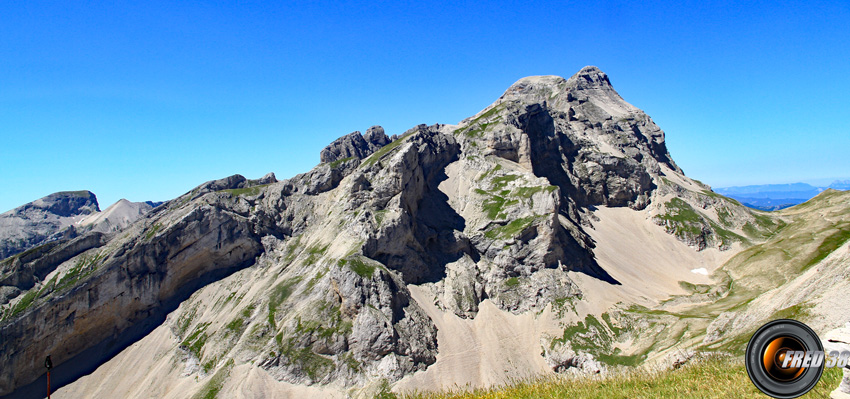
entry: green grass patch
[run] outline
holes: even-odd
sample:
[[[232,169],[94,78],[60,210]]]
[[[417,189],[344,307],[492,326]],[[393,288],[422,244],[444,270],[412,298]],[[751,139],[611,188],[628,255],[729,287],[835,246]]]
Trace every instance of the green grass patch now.
[[[270,326],[274,329],[276,328],[276,323],[275,316],[277,308],[294,292],[293,288],[297,283],[301,281],[302,277],[298,276],[290,279],[285,280],[273,288],[269,297],[268,310],[268,321]]]
[[[750,242],[743,237],[735,233],[725,229],[720,226],[709,219],[708,221],[713,230],[715,234],[721,241],[721,246],[726,247],[730,245],[734,242],[740,242],[748,244]]]
[[[207,327],[211,324],[207,321],[206,323],[202,323],[196,327],[192,334],[181,342],[181,346],[188,351],[193,354],[196,358],[201,359],[203,348],[208,338],[208,334],[206,332]]]
[[[182,336],[187,330],[197,313],[197,304],[191,308],[187,310],[182,312],[176,323],[176,331],[179,336]]]
[[[518,278],[516,277],[511,277],[505,280],[505,285],[512,288],[518,286],[520,283]]]
[[[316,284],[317,284],[319,280],[325,276],[329,270],[327,266],[323,270],[317,271],[315,275],[308,281],[307,285],[308,289],[312,290],[315,285]]]
[[[377,226],[381,226],[385,217],[385,216],[388,211],[386,210],[379,210],[374,212],[374,216]]]
[[[518,200],[509,200],[502,196],[495,195],[484,192],[484,194],[490,196],[482,202],[482,211],[485,212],[489,219],[505,218],[506,214],[503,212],[506,206],[517,204]],[[479,194],[484,191],[482,189]]]
[[[2,319],[11,318],[25,311],[36,303],[38,299],[46,295],[55,290],[57,278],[55,274],[48,282],[42,285],[40,289],[36,290],[35,287],[26,292],[14,306],[7,308],[3,315]]]
[[[303,264],[310,265],[314,264],[317,259],[324,255],[328,248],[329,248],[330,244],[324,245],[326,246],[314,245],[306,249],[308,255]]]
[[[662,215],[658,215],[657,217],[663,220],[669,220],[678,223],[701,224],[703,219],[693,208],[690,204],[679,198],[673,198],[665,204],[666,213]]]
[[[218,361],[219,360],[215,357],[212,358],[205,362],[201,365],[202,368],[205,373],[208,373],[214,369]]]
[[[500,399],[517,398],[528,399],[571,398],[594,399],[628,398],[633,399],[726,399],[731,398],[762,399],[767,397],[753,385],[748,376],[741,359],[719,357],[693,362],[674,370],[664,371],[654,371],[636,370],[601,378],[590,377],[568,378],[557,376],[540,377],[512,383],[507,386],[484,388],[469,391],[458,389],[449,392],[419,393],[400,396],[406,399]],[[838,368],[825,369],[820,382],[808,393],[800,398],[828,398],[830,392],[839,386],[843,372]]]
[[[518,199],[507,199],[511,194],[511,190],[505,189],[508,183],[516,180],[521,176],[515,175],[505,175],[492,178],[490,182],[491,186],[491,191],[486,191],[482,189],[475,189],[475,192],[486,197],[482,203],[482,209],[489,219],[501,219],[507,216],[504,212],[505,207],[520,203]],[[525,196],[530,197],[533,193],[545,189],[542,187],[523,187],[518,190],[520,197]],[[481,175],[478,180],[486,178],[501,168],[498,164],[497,166]]]
[[[501,121],[501,117],[494,120],[486,123],[479,123],[475,125],[470,127],[469,129],[464,132],[464,135],[470,138],[473,138],[482,136],[484,132],[488,130],[490,127],[495,126]]]
[[[301,242],[301,235],[300,235],[291,240],[292,242],[286,246],[285,263],[290,264],[294,260],[297,254],[297,250],[301,247],[300,240]]]
[[[223,368],[216,372],[204,386],[204,387],[193,396],[193,399],[216,399],[218,396],[223,386],[230,374],[233,367],[234,367],[235,363],[233,359],[229,359]]]
[[[536,194],[544,191],[548,193],[551,193],[557,190],[557,186],[536,186],[532,187],[520,187],[514,190],[510,195],[513,197],[518,198],[529,201],[532,206],[533,204],[532,197]]]
[[[720,341],[713,344],[709,344],[710,347],[714,347],[719,350],[739,356],[743,356],[746,350],[746,346],[759,326],[755,326],[735,335],[724,338]],[[783,319],[792,319],[806,322],[810,315],[809,310],[813,305],[801,303],[775,311],[770,317],[765,318],[764,323],[770,320]],[[743,304],[729,310],[742,309],[747,306]]]
[[[734,226],[732,214],[730,210],[726,206],[722,206],[717,208],[718,219],[722,225],[726,227],[730,227]]]
[[[294,337],[284,340],[281,334],[277,339],[282,361],[288,364],[297,365],[312,381],[319,381],[333,370],[335,365],[333,361],[313,352],[311,347],[299,347],[297,344],[298,338]]]
[[[38,291],[34,289],[30,289],[12,308],[7,317],[13,317],[24,311],[28,308],[34,303],[38,296]]]
[[[245,294],[246,293],[239,294],[235,291],[233,291],[226,297],[220,305],[217,306],[222,307],[223,307],[229,303],[229,302],[234,301],[235,304],[238,304],[244,298]]]
[[[544,187],[520,187],[515,189],[513,193],[519,197],[530,199],[533,195],[544,190]]]
[[[334,169],[338,167],[342,164],[352,160],[356,158],[354,157],[349,157],[347,158],[341,159],[330,162],[329,165],[331,169]]]
[[[743,356],[745,353],[747,344],[758,327],[751,328],[753,329],[746,330],[742,333],[729,337],[724,338],[718,342],[707,345],[710,347],[714,347],[715,349],[725,353],[729,353],[738,356]]]
[[[476,118],[475,121],[483,120],[488,118],[492,116],[504,108],[505,107],[501,104],[500,104],[493,107]]]
[[[468,130],[464,131],[464,135],[470,138],[473,138],[482,136],[484,130],[481,125],[471,126]],[[486,127],[486,123],[485,126],[483,127]]]
[[[505,239],[514,237],[531,225],[536,217],[534,216],[527,217],[516,219],[505,225],[490,229],[485,232],[485,237],[492,239],[500,238]]]
[[[251,187],[232,189],[226,189],[221,191],[227,192],[235,196],[246,196],[250,197],[258,195],[263,188],[270,184],[265,184],[263,185],[259,185]]]
[[[93,273],[102,262],[106,256],[100,253],[98,253],[93,256],[81,255],[70,269],[64,274],[55,287],[56,290],[62,290],[72,286],[82,279]]]
[[[496,172],[502,169],[501,165],[497,164],[496,166],[489,170],[485,172],[480,176],[478,177],[477,181],[480,181],[491,175]]]
[[[349,369],[355,372],[360,372],[362,369],[362,363],[356,360],[351,352],[347,352],[339,356],[342,364],[346,365]]]
[[[619,365],[634,366],[640,364],[646,357],[649,347],[643,352],[630,355],[622,355],[620,349],[614,347],[614,341],[626,330],[616,326],[609,314],[604,313],[601,321],[592,315],[587,315],[584,321],[564,329],[562,337],[554,339],[550,344],[550,348],[569,343],[570,347],[575,351],[581,351],[594,354],[598,360],[610,365]]]
[[[363,165],[370,166],[374,164],[386,155],[399,146],[413,135],[413,133],[409,133],[406,135],[398,138],[375,152],[363,161]]]
[[[747,236],[758,239],[766,239],[771,237],[783,229],[787,224],[782,220],[771,216],[760,211],[751,211],[751,214],[754,219],[753,222],[749,222],[745,223],[742,229]]]
[[[2,264],[11,264],[12,261],[17,258],[21,259],[22,263],[30,262],[32,256],[41,253],[47,253],[51,251],[54,247],[58,245],[58,242],[54,241],[40,245],[17,254],[10,256],[3,261]],[[22,243],[24,241],[18,240]]]
[[[683,281],[679,281],[678,283],[681,288],[692,294],[705,294],[709,292],[713,288],[709,285],[703,284],[693,284],[689,282]]]
[[[162,224],[160,223],[156,223],[148,229],[145,234],[145,240],[149,240],[162,228]]]
[[[241,331],[244,323],[244,319],[240,317],[238,317],[226,325],[226,329],[232,333],[238,335]]]
[[[499,176],[492,179],[491,178],[492,190],[497,191],[501,190],[506,187],[508,183],[516,180],[521,176],[517,175],[509,174],[510,175]]]
[[[810,256],[809,261],[803,266],[801,271],[804,271],[820,262],[840,247],[850,239],[850,225],[845,224],[835,232],[825,238],[818,247]]]
[[[755,238],[767,238],[762,235],[762,234],[752,223],[748,222],[743,225],[742,229],[745,234],[750,237]]]
[[[753,211],[752,215],[755,220],[757,225],[763,229],[770,230],[774,230],[779,229],[785,226],[785,222],[780,219],[775,219],[765,214],[760,213],[760,211]]]
[[[243,332],[245,328],[245,321],[250,317],[256,307],[252,304],[241,311],[241,316],[236,318],[226,325],[226,329],[231,333],[237,336]]]
[[[686,238],[698,236],[702,233],[702,229],[704,220],[688,203],[679,198],[673,198],[665,204],[666,214],[656,215],[655,218],[664,221],[669,232],[680,238]]]
[[[338,262],[338,266],[343,267],[347,265],[350,269],[360,276],[366,278],[371,277],[374,273],[376,266],[367,263],[357,257],[346,259],[340,259]]]
[[[712,198],[727,202],[735,205],[742,206],[738,201],[728,197],[721,195],[709,190],[702,190],[702,194],[703,194]]]
[[[810,309],[814,306],[807,303],[800,303],[795,305],[778,310],[771,315],[767,320],[786,319],[792,319],[800,321],[806,321],[811,317]]]
[[[575,312],[575,302],[581,299],[574,296],[568,297],[563,297],[555,299],[552,303],[552,308],[558,316],[558,318],[562,318],[569,312]]]

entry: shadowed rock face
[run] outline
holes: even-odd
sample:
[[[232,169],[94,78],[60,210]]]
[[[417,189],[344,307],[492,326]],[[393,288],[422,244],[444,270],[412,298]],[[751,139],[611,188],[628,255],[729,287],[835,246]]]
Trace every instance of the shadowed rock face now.
[[[12,323],[4,323],[0,329],[4,338],[0,361],[6,370],[0,378],[0,394],[10,393],[9,388],[26,384],[41,371],[44,354],[51,354],[58,374],[77,377],[66,369],[79,367],[73,360],[93,346],[107,342],[116,343],[116,350],[127,344],[121,336],[138,325],[158,325],[165,315],[198,288],[253,262],[261,248],[245,219],[226,210],[209,206],[196,209],[162,232],[138,236],[121,244],[87,277],[68,287],[62,287],[60,282],[47,306],[39,306],[22,314]],[[104,362],[113,353],[85,354]],[[91,249],[87,246],[78,247],[76,251]],[[59,249],[69,248],[70,242]]]
[[[364,136],[358,131],[351,133],[336,140],[321,151],[320,156],[321,162],[328,163],[349,158],[354,158],[361,159],[365,158],[382,147],[390,143],[389,139],[381,126],[373,126],[368,129]]]
[[[51,353],[61,384],[79,377],[164,322],[180,344],[173,355],[176,362],[192,361],[214,370],[230,361],[260,366],[276,379],[297,384],[361,385],[376,377],[396,381],[437,361],[437,332],[433,322],[412,298],[407,284],[422,284],[438,307],[464,318],[476,317],[479,304],[488,298],[502,310],[519,313],[582,296],[568,272],[581,272],[610,284],[618,284],[596,261],[588,231],[594,206],[648,208],[664,172],[682,174],[666,150],[663,133],[645,114],[620,98],[603,72],[588,66],[569,79],[551,76],[522,78],[495,103],[457,125],[420,125],[391,140],[379,126],[341,137],[320,152],[322,163],[311,171],[280,182],[272,174],[256,181],[237,175],[205,183],[148,213],[118,235],[88,233],[72,240],[63,240],[0,264],[0,303],[3,307],[0,394],[27,395],[46,353]],[[224,286],[248,270],[253,278]],[[238,319],[221,320],[225,313]]]
[[[98,203],[94,194],[88,191],[75,191],[73,192],[60,192],[52,194],[7,212],[0,214],[0,259],[11,256],[50,240],[61,238],[61,231],[86,216],[99,211]],[[72,231],[65,234],[72,237],[76,234]]]
[[[651,177],[659,175],[661,164],[678,173],[682,173],[667,151],[663,133],[646,114],[624,101],[612,87],[606,74],[594,67],[586,67],[568,80],[554,76],[541,76],[525,78],[512,85],[499,100],[476,117],[467,119],[466,133],[479,131],[487,148],[485,153],[512,160],[532,169],[537,176],[545,177],[560,188],[566,204],[573,202],[579,207],[599,205],[614,206],[627,206],[642,210],[648,203],[650,192],[655,188]]]

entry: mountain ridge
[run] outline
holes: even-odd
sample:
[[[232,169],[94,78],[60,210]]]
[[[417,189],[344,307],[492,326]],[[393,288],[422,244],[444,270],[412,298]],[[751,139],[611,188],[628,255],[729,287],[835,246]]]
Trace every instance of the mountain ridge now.
[[[59,232],[90,214],[100,211],[96,196],[89,191],[64,191],[51,194],[16,208],[0,214],[0,258],[6,258],[47,241],[58,239],[63,235]],[[73,236],[75,232],[71,231],[67,235]]]
[[[756,185],[745,186],[723,187],[715,188],[717,192],[734,199],[752,208],[768,211],[783,209],[795,205],[800,204],[814,197],[820,193],[830,188],[834,189],[845,190],[850,187],[840,180],[836,180],[828,186],[824,187],[816,187],[806,183],[795,183]]]
[[[140,202],[131,202],[125,199],[121,199],[101,212],[95,193],[85,190],[79,191],[64,191],[54,193],[0,214],[0,260],[53,241],[72,239],[88,231],[113,232],[123,229],[144,214],[162,203],[150,201]]]
[[[598,371],[621,364],[637,364],[669,355],[682,323],[695,323],[682,342],[718,345],[727,342],[716,320],[640,313],[643,308],[738,298],[722,286],[723,264],[743,250],[768,241],[796,216],[759,213],[712,192],[710,188],[685,176],[667,151],[662,130],[646,114],[622,100],[599,68],[587,67],[568,79],[548,76],[520,79],[492,104],[456,125],[419,125],[390,140],[378,126],[337,139],[322,151],[323,162],[308,172],[278,182],[272,175],[253,181],[237,175],[205,183],[147,213],[117,236],[92,232],[31,259],[15,260],[18,270],[40,266],[37,281],[4,304],[0,330],[7,339],[0,361],[16,372],[0,377],[0,394],[26,396],[22,387],[31,387],[37,397],[38,354],[50,352],[67,383],[77,379],[72,364],[83,356],[101,367],[74,383],[92,393],[178,397],[254,387],[260,392],[309,392],[332,396],[351,389],[369,391],[384,381],[405,389],[456,384],[492,384],[524,365],[535,373],[577,370]],[[149,367],[115,387],[101,385],[103,373],[116,373],[130,353]],[[665,254],[655,255],[622,227],[652,237]],[[456,360],[475,341],[493,352],[469,354],[472,364]],[[136,337],[136,349],[115,338],[127,333]],[[644,273],[653,273],[655,291],[646,288]],[[624,259],[618,245],[629,240],[631,251]],[[711,277],[691,272],[695,264],[706,268]],[[152,383],[144,389],[132,385],[137,377]],[[645,327],[658,331],[651,336],[635,334]],[[504,346],[512,337],[524,337],[514,346]]]

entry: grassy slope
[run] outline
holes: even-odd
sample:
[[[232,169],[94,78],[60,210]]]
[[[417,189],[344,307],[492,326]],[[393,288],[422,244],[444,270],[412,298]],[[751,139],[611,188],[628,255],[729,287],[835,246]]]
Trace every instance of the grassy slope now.
[[[688,313],[692,315],[717,315],[724,311],[739,310],[754,298],[771,289],[781,286],[804,272],[809,268],[846,243],[850,236],[850,192],[843,192],[828,190],[806,203],[777,212],[792,221],[765,242],[745,249],[728,261],[723,267],[733,279],[731,293],[714,303],[692,309]],[[727,337],[725,348],[737,353],[742,352],[748,337],[755,331],[742,331],[738,338]],[[798,313],[784,315],[806,321],[805,306],[801,306]],[[734,344],[734,349],[728,344]]]
[[[676,370],[653,373],[640,373],[636,372],[604,378],[584,378],[580,379],[546,378],[534,381],[523,381],[504,387],[471,391],[461,391],[426,394],[399,395],[399,397],[410,399],[437,399],[460,398],[471,399],[522,398],[597,398],[601,399],[622,398],[699,398],[703,399],[752,398],[767,398],[751,382],[741,361],[723,360],[708,360],[695,364],[691,364]],[[841,368],[826,369],[821,380],[814,389],[800,398],[826,398],[839,384],[842,377]]]
[[[670,325],[679,325],[686,323],[691,335],[701,340],[707,325],[723,312],[739,312],[744,310],[752,300],[767,291],[787,283],[845,244],[850,237],[850,193],[830,190],[803,204],[774,213],[788,220],[788,225],[781,225],[765,242],[748,247],[737,254],[715,273],[722,292],[728,284],[728,294],[721,296],[717,301],[699,303],[674,313],[658,310],[643,310],[649,316],[676,317],[679,321],[665,320]],[[738,355],[742,355],[747,341],[758,326],[727,335],[719,341],[700,349],[711,351],[720,350]],[[757,324],[781,317],[791,317],[807,323],[809,304],[802,304],[781,310],[771,315],[765,315],[766,320],[759,320]],[[656,340],[668,340],[675,335],[670,332],[656,336]],[[724,274],[728,275],[727,280],[722,279]]]

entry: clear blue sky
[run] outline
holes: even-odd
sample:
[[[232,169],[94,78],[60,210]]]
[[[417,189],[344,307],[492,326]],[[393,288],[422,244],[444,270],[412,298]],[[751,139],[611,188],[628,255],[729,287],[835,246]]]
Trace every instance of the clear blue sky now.
[[[587,64],[602,68],[625,99],[645,111],[665,130],[671,154],[688,175],[715,186],[804,181],[850,176],[850,2],[696,2],[648,5],[643,2],[400,2],[313,2],[295,5],[284,2],[79,2],[6,1],[0,7],[0,212],[57,191],[87,189],[98,195],[102,209],[122,197],[135,201],[172,199],[205,181],[238,173],[255,179],[270,171],[284,179],[316,166],[320,149],[338,136],[380,123],[392,135],[420,123],[455,123],[490,104],[514,81],[528,75],[554,74],[568,77]]]

